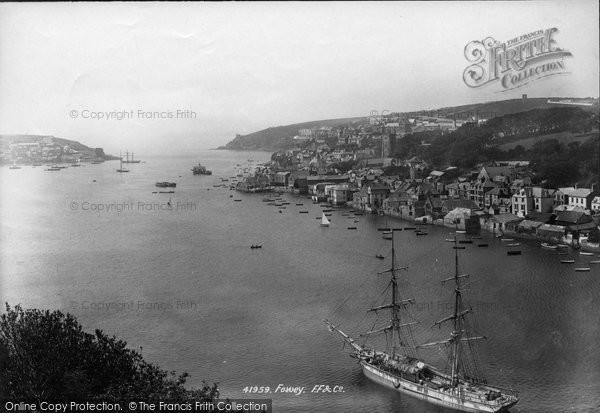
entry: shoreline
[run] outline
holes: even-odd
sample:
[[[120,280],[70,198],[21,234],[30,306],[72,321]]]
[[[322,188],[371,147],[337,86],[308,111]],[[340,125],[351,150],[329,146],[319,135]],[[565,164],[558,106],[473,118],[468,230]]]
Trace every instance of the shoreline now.
[[[478,235],[483,232],[493,235],[495,237],[505,237],[503,236],[539,241],[540,243],[547,242],[554,244],[561,244],[566,245],[576,250],[591,252],[600,253],[600,243],[589,243],[586,239],[580,240],[577,245],[574,239],[570,236],[563,235],[560,239],[549,237],[541,237],[536,234],[530,234],[508,230],[497,230],[491,231],[479,225],[479,234],[469,234],[467,231],[467,235]],[[440,218],[425,222],[420,222],[417,220],[421,217],[414,218],[410,218],[403,216],[383,212],[382,215],[387,217],[420,225],[435,225],[449,228],[456,229],[456,225],[450,225],[446,224],[443,218]],[[363,212],[368,213],[377,214],[371,210],[364,210]],[[356,207],[352,206],[352,208],[357,209]]]

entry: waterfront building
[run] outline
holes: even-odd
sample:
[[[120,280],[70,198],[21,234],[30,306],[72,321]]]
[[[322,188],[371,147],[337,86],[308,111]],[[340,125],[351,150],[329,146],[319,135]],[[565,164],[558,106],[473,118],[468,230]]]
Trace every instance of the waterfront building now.
[[[524,234],[532,236],[535,236],[538,228],[543,225],[543,222],[541,222],[534,220],[533,220],[526,219],[522,221],[517,225],[516,232],[520,234]]]
[[[532,187],[524,187],[512,195],[512,214],[522,217],[526,217],[524,216],[533,209],[534,202],[533,204]]]
[[[309,193],[313,202],[322,202],[328,200],[329,190],[337,184],[330,182],[321,182],[313,185],[309,185]]]
[[[278,186],[287,187],[289,184],[289,177],[291,173],[292,172],[286,171],[282,172],[277,172],[272,174],[272,179],[271,177],[272,185],[274,186]]]
[[[308,194],[308,178],[307,180],[309,174],[307,170],[297,170],[291,172],[288,178],[288,182],[289,188],[293,193],[300,194]]]
[[[581,208],[591,209],[591,204],[593,199],[597,194],[593,189],[585,188],[579,188],[575,187],[571,187],[559,188],[559,189],[564,196],[564,203],[570,206],[583,207]]]
[[[572,241],[578,242],[581,234],[587,234],[596,229],[597,231],[597,225],[591,216],[582,211],[570,211],[560,211],[556,213],[556,218],[554,222],[555,225],[563,226],[565,228],[565,232],[568,241],[574,240]]]
[[[371,212],[375,212],[383,208],[384,200],[389,196],[389,188],[384,184],[376,182],[371,182],[363,185],[361,189],[353,194],[353,203],[355,208],[364,211]]]
[[[517,225],[524,219],[514,214],[508,213],[506,214],[502,214],[489,216],[489,218],[486,218],[482,224],[482,228],[492,232],[503,232],[507,231],[512,232],[516,232]]]
[[[536,229],[536,235],[538,238],[558,243],[564,242],[565,230],[564,226],[549,224],[543,224]]]
[[[538,212],[553,212],[554,197],[555,190],[538,187],[531,187],[531,193],[533,200],[533,209]]]
[[[450,227],[454,227],[459,230],[466,230],[467,223],[473,215],[471,209],[465,208],[457,207],[445,215],[443,220],[445,226]]]
[[[328,198],[329,202],[333,205],[344,205],[349,202],[353,201],[353,194],[358,190],[355,186],[348,184],[341,184],[332,186],[328,190]]]
[[[236,190],[243,192],[262,192],[271,190],[270,180],[267,175],[258,173],[253,176],[247,176],[243,181],[236,183]]]

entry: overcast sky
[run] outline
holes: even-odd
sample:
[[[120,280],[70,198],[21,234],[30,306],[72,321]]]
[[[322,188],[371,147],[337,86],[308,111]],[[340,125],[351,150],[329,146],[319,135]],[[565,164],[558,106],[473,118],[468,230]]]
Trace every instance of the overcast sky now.
[[[598,2],[594,0],[533,2],[263,3],[96,3],[0,4],[0,133],[53,135],[75,140],[114,153],[127,149],[150,155],[159,153],[213,147],[227,143],[238,133],[245,134],[271,126],[314,120],[368,115],[372,110],[406,111],[520,97],[523,92],[531,97],[560,96],[579,97],[598,96],[599,83]],[[530,32],[555,27],[560,30],[553,36],[558,46],[571,52],[573,56],[565,60],[569,74],[545,78],[513,91],[501,92],[499,86],[468,88],[461,78],[468,64],[463,51],[468,42],[491,37],[502,42]],[[177,109],[195,111],[196,119],[139,119],[138,110],[176,113]],[[82,113],[134,110],[133,119],[115,120],[84,119]]]

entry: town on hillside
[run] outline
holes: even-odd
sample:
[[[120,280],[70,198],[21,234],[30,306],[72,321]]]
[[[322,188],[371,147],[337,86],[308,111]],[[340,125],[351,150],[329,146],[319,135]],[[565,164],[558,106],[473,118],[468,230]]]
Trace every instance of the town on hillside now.
[[[469,153],[460,154],[455,165],[449,164],[450,155],[432,157],[431,148],[450,142],[456,147],[458,138],[468,139],[468,135],[480,136],[485,131],[489,142],[499,135],[498,128],[489,129],[490,125],[503,122],[492,119],[472,117],[461,121],[422,114],[416,115],[392,113],[384,116],[374,114],[363,124],[354,127],[301,129],[295,138],[296,146],[290,149],[273,153],[270,161],[237,184],[237,189],[244,192],[287,191],[311,197],[314,202],[326,202],[336,206],[350,206],[356,210],[399,218],[422,224],[443,225],[476,234],[482,230],[491,232],[498,236],[511,235],[590,249],[599,248],[600,198],[597,175],[600,170],[597,114],[591,114],[578,124],[569,116],[561,126],[561,121],[553,121],[550,127],[545,120],[536,125],[529,117],[522,122],[528,127],[520,137],[567,132],[582,138],[565,144],[556,139],[544,140],[525,149],[500,151],[495,148],[466,146],[463,150],[476,153],[469,163],[463,162]],[[427,131],[434,132],[435,139],[421,142],[415,138]],[[413,148],[408,151],[404,141],[412,139]],[[510,124],[513,129],[520,124],[511,118]],[[560,119],[556,112],[550,112],[552,119]],[[511,133],[508,128],[501,128],[505,136]],[[441,147],[447,154],[455,148]],[[499,157],[518,154],[517,159]],[[579,184],[581,180],[589,182],[587,186]],[[544,115],[535,114],[537,119],[544,119]]]
[[[23,165],[37,165],[43,163],[55,163],[98,162],[115,158],[104,154],[103,148],[90,148],[78,142],[72,141],[51,136],[27,135],[0,135],[0,164]]]

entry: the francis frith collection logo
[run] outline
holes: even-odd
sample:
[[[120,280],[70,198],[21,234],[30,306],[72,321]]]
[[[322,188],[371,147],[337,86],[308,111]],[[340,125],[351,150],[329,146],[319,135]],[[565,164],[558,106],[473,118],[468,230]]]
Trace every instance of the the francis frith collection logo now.
[[[519,36],[505,42],[498,42],[493,37],[488,37],[481,41],[476,40],[467,44],[464,50],[465,57],[471,64],[463,71],[463,79],[466,85],[473,88],[499,83],[503,91],[519,88],[533,81],[550,76],[567,73],[564,57],[572,56],[569,51],[557,47],[554,36],[558,31],[557,27],[543,30],[539,30]]]

